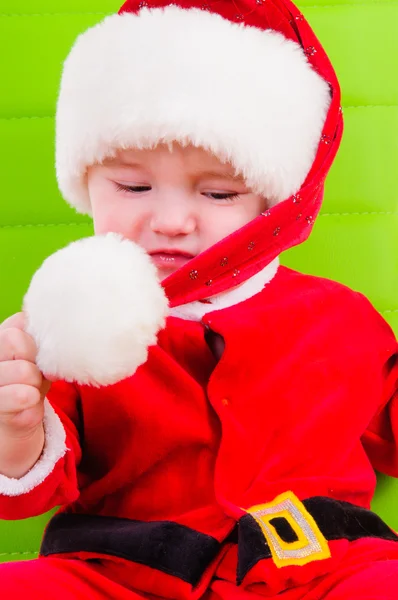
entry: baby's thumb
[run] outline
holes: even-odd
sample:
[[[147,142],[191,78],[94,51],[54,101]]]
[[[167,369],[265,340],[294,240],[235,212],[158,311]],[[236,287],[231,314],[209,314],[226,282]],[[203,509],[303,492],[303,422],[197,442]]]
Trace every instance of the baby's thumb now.
[[[19,329],[24,330],[26,321],[25,315],[23,312],[19,312],[9,317],[3,321],[0,325],[0,329],[16,328]]]

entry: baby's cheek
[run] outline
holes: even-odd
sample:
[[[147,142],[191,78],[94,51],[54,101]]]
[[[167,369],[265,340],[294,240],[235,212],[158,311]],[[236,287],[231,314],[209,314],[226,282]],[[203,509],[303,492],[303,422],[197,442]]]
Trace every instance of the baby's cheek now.
[[[97,208],[93,208],[93,214],[94,230],[96,235],[104,234],[113,229],[110,229],[111,225],[111,221],[104,212],[101,211]]]
[[[226,209],[223,214],[218,214],[217,217],[208,223],[209,234],[211,239],[211,245],[221,240],[239,229],[248,222],[247,216],[239,210],[235,210],[233,206],[232,210]]]
[[[123,234],[127,224],[127,215],[121,206],[114,202],[104,201],[97,201],[92,202],[93,219],[94,223],[94,228],[96,235],[104,234],[110,232],[114,232]]]
[[[113,232],[123,234],[124,232],[123,221],[121,221],[114,215],[103,213],[93,213],[94,226],[94,230],[96,235],[100,235],[105,234],[109,232]]]
[[[96,218],[94,214],[94,230],[96,235],[101,235],[111,232],[120,234],[125,238],[146,247],[142,242],[142,238],[145,237],[145,229],[139,215],[131,214],[131,211],[121,211],[115,208],[113,212],[102,213]]]

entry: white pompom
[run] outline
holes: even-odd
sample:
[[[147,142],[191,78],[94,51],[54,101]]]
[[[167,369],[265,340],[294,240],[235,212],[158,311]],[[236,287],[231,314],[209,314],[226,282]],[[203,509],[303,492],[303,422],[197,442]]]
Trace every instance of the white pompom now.
[[[33,277],[24,301],[23,309],[27,318],[26,330],[34,339],[39,349],[37,363],[42,372],[62,380],[97,386],[112,384],[133,374],[139,366],[147,360],[149,346],[156,344],[157,333],[164,325],[168,309],[168,301],[158,280],[155,266],[142,248],[115,233],[78,240],[47,258]]]

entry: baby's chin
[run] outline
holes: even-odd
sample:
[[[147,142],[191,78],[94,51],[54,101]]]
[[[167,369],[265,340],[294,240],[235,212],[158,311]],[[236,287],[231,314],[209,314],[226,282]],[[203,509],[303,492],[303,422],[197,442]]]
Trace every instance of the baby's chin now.
[[[179,269],[177,268],[176,268],[172,270],[159,269],[158,267],[157,272],[159,280],[159,281],[163,282],[165,280],[171,275]]]

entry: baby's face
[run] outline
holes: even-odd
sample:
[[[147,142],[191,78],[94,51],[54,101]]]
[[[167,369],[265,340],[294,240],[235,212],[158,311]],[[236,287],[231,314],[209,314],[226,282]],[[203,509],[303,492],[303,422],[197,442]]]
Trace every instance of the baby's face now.
[[[234,175],[234,169],[204,150],[190,146],[184,148],[175,143],[171,149],[163,145],[151,150],[121,150],[116,157],[88,169],[88,187],[93,213],[95,233],[117,232],[142,246],[151,256],[162,280],[194,257],[258,216],[267,206],[266,200],[246,187],[244,180]]]

